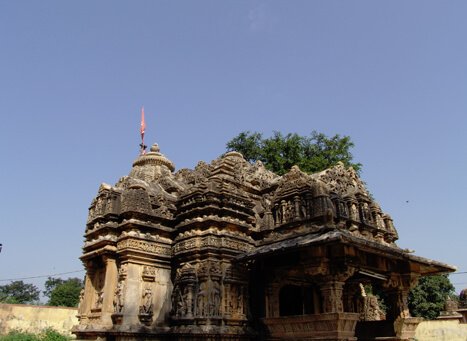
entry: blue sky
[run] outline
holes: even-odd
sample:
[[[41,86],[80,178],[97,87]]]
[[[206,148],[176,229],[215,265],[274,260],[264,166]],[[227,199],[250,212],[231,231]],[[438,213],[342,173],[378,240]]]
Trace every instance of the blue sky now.
[[[401,247],[415,249],[417,255],[456,265],[461,273],[467,271],[465,223],[467,179],[466,140],[467,112],[467,3],[462,1],[147,1],[29,1],[0,1],[0,108],[1,196],[0,243],[4,244],[0,258],[0,279],[19,278],[81,270],[80,256],[88,207],[101,182],[113,183],[128,173],[138,153],[140,106],[145,106],[148,143],[158,142],[163,152],[180,168],[193,168],[199,160],[211,161],[224,152],[227,141],[245,129],[270,135],[274,130],[308,135],[313,129],[328,134],[349,135],[355,143],[354,158],[363,164],[362,177],[384,211],[392,215],[399,234]],[[467,286],[467,273],[450,276],[458,291]],[[44,278],[26,281],[42,285]]]

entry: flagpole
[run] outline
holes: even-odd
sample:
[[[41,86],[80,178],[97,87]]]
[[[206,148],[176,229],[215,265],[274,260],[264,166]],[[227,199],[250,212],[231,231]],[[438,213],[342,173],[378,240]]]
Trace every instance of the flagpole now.
[[[141,110],[141,121],[140,130],[141,138],[140,151],[140,155],[144,155],[146,153],[146,149],[147,147],[144,143],[144,137],[146,126],[144,114],[144,107],[142,107]]]

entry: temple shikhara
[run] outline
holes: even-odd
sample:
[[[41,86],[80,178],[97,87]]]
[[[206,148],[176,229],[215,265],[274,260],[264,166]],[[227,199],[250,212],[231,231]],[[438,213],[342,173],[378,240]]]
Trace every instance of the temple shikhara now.
[[[122,177],[114,186],[102,184],[89,209],[82,260],[86,270],[86,280],[79,307],[79,324],[72,330],[79,340],[374,340],[410,340],[420,319],[411,317],[408,308],[408,293],[421,276],[455,271],[454,267],[414,255],[396,245],[398,235],[390,216],[381,210],[353,169],[340,165],[312,175],[303,172],[296,166],[281,177],[268,170],[259,162],[250,165],[238,152],[229,152],[210,163],[200,162],[193,170],[183,169],[176,172],[174,164],[161,153],[156,144],[136,159],[128,176]]]

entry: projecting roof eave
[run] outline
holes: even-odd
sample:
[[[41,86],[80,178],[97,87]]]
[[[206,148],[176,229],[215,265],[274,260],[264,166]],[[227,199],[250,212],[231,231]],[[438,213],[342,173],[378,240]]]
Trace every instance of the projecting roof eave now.
[[[385,245],[374,241],[352,235],[348,231],[335,229],[327,229],[321,233],[316,233],[298,236],[293,238],[278,241],[260,246],[253,251],[237,257],[238,261],[243,262],[282,253],[322,244],[340,243],[357,246],[361,250],[382,255],[390,258],[408,261],[412,263],[416,263],[420,265],[420,273],[423,275],[442,274],[457,271],[456,267],[440,262],[418,256],[411,254],[404,250],[394,246]]]

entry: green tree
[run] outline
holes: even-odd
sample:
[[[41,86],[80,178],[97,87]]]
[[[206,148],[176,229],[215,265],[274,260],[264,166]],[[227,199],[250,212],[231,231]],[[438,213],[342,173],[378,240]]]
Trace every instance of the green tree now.
[[[455,289],[447,275],[437,275],[433,276],[422,277],[419,281],[418,285],[413,289],[411,291],[409,295],[409,308],[412,316],[423,317],[427,319],[434,319],[439,316],[440,312],[444,309],[444,305],[447,297],[455,297]]]
[[[26,304],[37,303],[39,299],[40,291],[35,285],[31,284],[26,284],[22,280],[18,281],[14,281],[6,285],[0,286],[0,302],[6,303],[19,304]]]
[[[78,278],[70,278],[65,280],[58,278],[49,277],[45,283],[45,288],[47,289],[43,292],[45,296],[49,297],[47,304],[54,306],[60,306],[75,307],[78,305],[80,292],[83,287],[83,281]]]
[[[355,145],[348,136],[341,136],[337,134],[329,138],[324,134],[313,131],[309,137],[290,133],[284,136],[279,132],[274,132],[272,137],[264,138],[261,133],[245,131],[228,141],[226,146],[228,151],[237,151],[243,154],[246,160],[251,162],[262,161],[266,168],[280,175],[282,175],[289,171],[293,165],[299,166],[302,171],[310,173],[318,172],[333,166],[342,161],[346,167],[352,166],[357,172],[361,170],[361,164],[352,162],[353,156],[350,151]]]
[[[65,280],[58,278],[48,277],[44,285],[45,286],[45,290],[43,291],[43,295],[50,298],[52,292],[58,285],[63,284]]]

